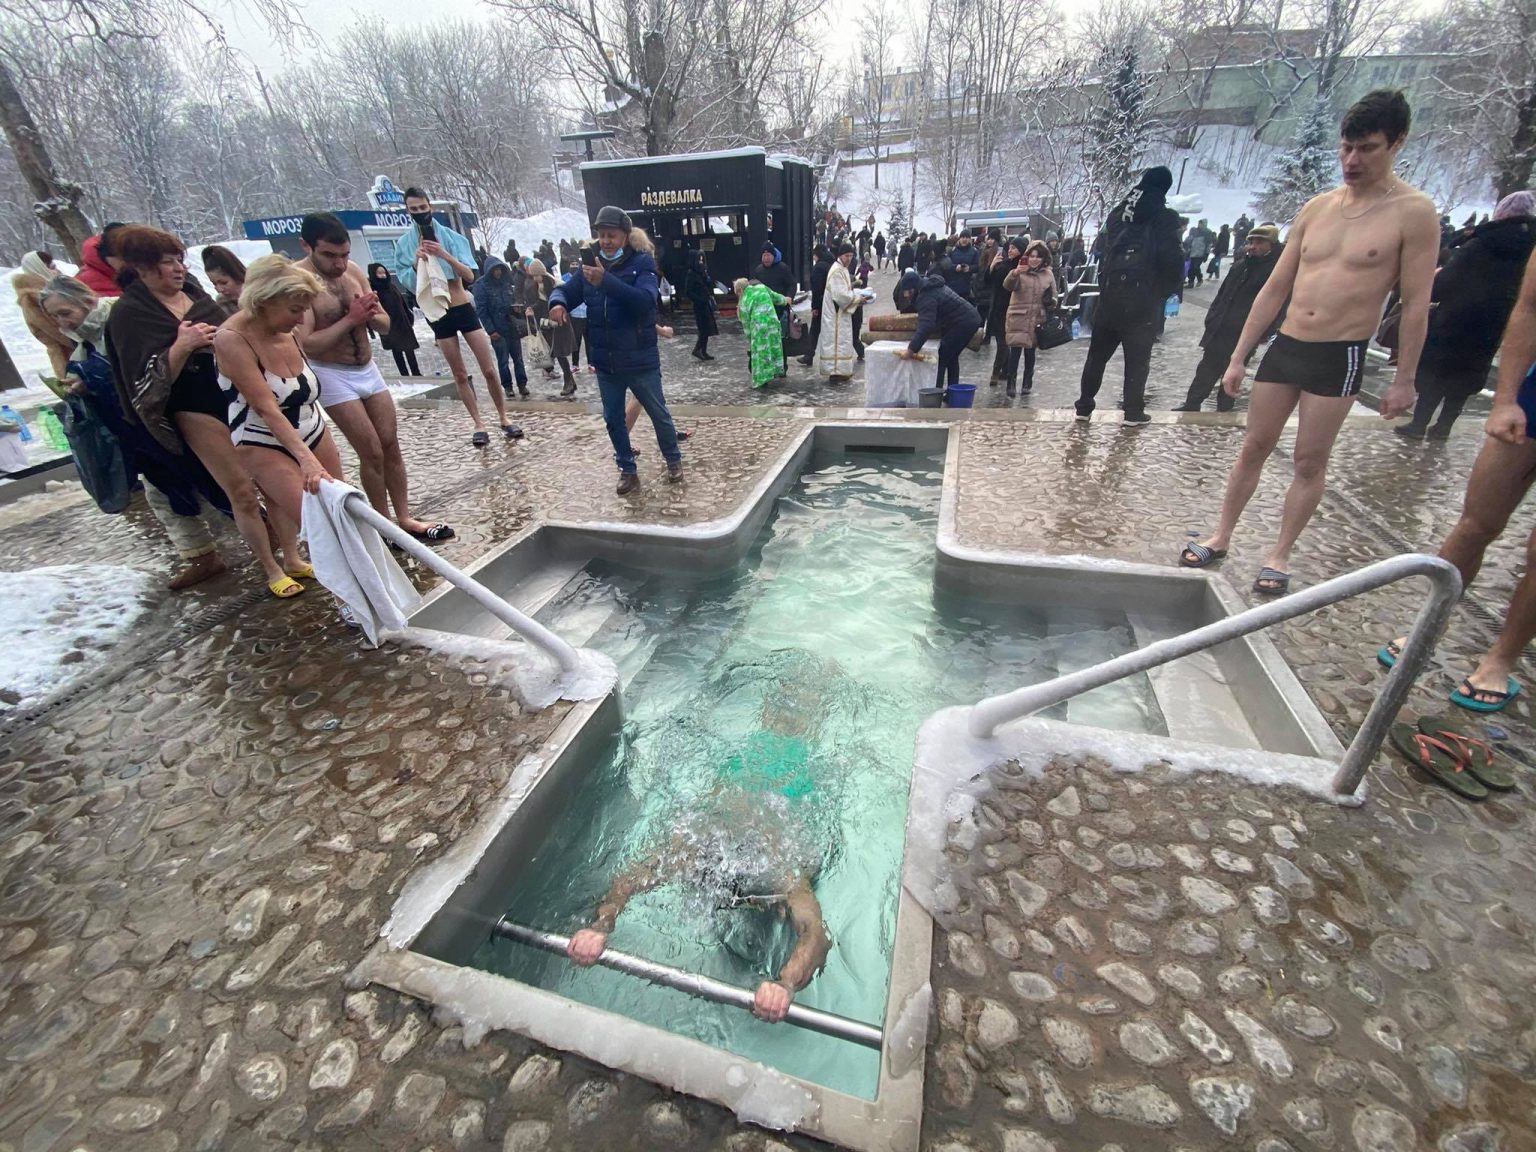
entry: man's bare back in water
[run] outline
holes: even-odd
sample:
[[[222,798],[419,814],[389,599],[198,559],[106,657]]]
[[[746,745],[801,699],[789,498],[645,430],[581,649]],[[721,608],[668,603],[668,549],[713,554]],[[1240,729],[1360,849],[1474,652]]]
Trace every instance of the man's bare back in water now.
[[[1299,408],[1293,478],[1285,500],[1279,537],[1267,554],[1253,590],[1266,596],[1288,591],[1291,550],[1320,502],[1333,444],[1363,382],[1367,346],[1380,321],[1385,299],[1399,285],[1402,299],[1399,357],[1396,376],[1383,397],[1381,415],[1391,419],[1413,408],[1414,380],[1425,337],[1440,236],[1437,210],[1428,197],[1396,178],[1392,168],[1407,138],[1411,112],[1401,92],[1377,90],[1356,103],[1343,119],[1339,152],[1344,186],[1311,199],[1298,214],[1277,267],[1254,302],[1221,384],[1234,397],[1242,386],[1246,361],[1284,306],[1286,319],[1256,372],[1243,446],[1230,475],[1216,532],[1181,551],[1181,565],[1201,568],[1225,557],[1235,527],[1292,412]]]

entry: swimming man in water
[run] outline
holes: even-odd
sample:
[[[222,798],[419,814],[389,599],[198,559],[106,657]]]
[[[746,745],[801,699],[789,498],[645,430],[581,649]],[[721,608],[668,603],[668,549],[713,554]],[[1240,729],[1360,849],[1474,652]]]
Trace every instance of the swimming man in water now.
[[[761,727],[721,767],[710,797],[665,846],[616,876],[591,925],[574,933],[566,951],[575,964],[588,967],[599,960],[618,917],[633,897],[679,878],[715,894],[719,906],[730,911],[742,906],[772,909],[791,922],[795,936],[793,951],[772,980],[762,980],[756,991],[752,1013],[767,1022],[783,1021],[794,998],[822,968],[832,945],[812,885],[822,863],[820,852],[806,845],[800,810],[815,792],[809,739],[820,713],[819,703],[800,685],[786,684],[762,704]]]

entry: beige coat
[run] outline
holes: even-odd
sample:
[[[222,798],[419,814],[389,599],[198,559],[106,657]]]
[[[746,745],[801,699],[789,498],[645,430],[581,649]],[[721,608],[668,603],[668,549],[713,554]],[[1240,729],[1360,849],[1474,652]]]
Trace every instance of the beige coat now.
[[[69,359],[74,350],[74,343],[66,337],[41,306],[40,296],[45,280],[22,270],[13,275],[12,282],[23,317],[30,332],[43,346],[47,353],[54,377],[61,380],[66,373]]]
[[[1004,286],[1010,293],[1005,323],[1005,337],[1008,347],[1035,348],[1036,330],[1046,317],[1048,298],[1054,295],[1054,274],[1048,263],[1031,272],[1021,267],[1012,268],[1004,279]],[[1044,248],[1043,244],[1032,244],[1029,249]]]

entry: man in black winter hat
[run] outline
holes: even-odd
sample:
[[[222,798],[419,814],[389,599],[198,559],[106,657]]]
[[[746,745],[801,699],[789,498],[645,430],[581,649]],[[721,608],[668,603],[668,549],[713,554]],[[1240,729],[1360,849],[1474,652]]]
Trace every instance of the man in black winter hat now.
[[[1166,194],[1173,182],[1168,167],[1149,167],[1130,194],[1112,210],[1103,227],[1099,301],[1093,316],[1093,330],[1075,409],[1080,422],[1090,419],[1106,366],[1116,347],[1122,348],[1124,360],[1123,424],[1130,426],[1146,425],[1145,392],[1152,346],[1166,300],[1182,286],[1184,262],[1178,214],[1166,206]]]

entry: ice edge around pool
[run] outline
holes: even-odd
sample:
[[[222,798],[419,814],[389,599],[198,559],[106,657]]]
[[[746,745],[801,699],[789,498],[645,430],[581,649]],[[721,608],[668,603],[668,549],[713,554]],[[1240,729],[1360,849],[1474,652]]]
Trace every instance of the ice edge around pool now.
[[[933,885],[910,883],[911,848],[904,866],[883,1026],[885,1036],[876,1096],[870,1101],[802,1080],[710,1045],[466,965],[504,910],[507,887],[529,866],[555,813],[579,800],[582,773],[594,764],[622,719],[618,696],[576,704],[546,742],[522,756],[495,807],[472,831],[408,880],[378,941],[347,979],[351,987],[374,982],[433,1004],[440,1019],[463,1025],[466,1045],[498,1027],[731,1109],[744,1121],[805,1133],[862,1152],[910,1152],[920,1137],[933,919],[911,891]],[[722,572],[740,561],[776,505],[815,457],[867,448],[946,452],[933,577],[937,586],[985,600],[1030,600],[1062,607],[1137,606],[1128,613],[1140,644],[1238,613],[1246,606],[1220,575],[1089,558],[984,551],[959,544],[955,533],[961,429],[957,426],[850,420],[807,425],[731,516],[685,528],[549,521],[534,525],[466,570],[526,612],[536,611],[590,560],[600,558],[645,568]],[[1152,759],[1192,745],[1255,749],[1322,761],[1336,761],[1342,750],[1325,720],[1268,639],[1254,634],[1167,666],[1149,675],[1171,736],[1117,736]],[[500,625],[450,585],[434,593],[412,617],[412,626],[471,636],[501,636]],[[1063,723],[1062,733],[1089,731]]]

